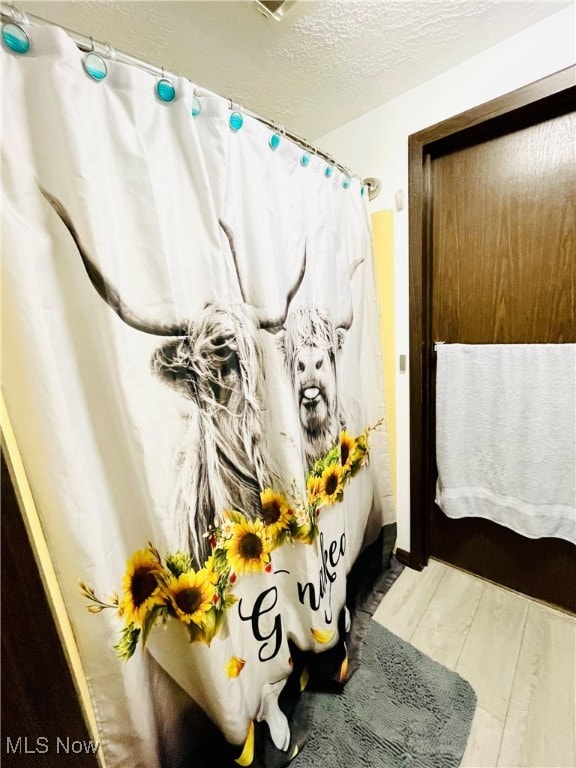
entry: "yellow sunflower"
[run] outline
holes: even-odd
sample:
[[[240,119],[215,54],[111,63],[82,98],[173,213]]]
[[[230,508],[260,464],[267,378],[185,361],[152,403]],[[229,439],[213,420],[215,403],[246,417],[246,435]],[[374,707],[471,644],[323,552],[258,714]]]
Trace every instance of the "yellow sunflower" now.
[[[261,494],[262,517],[268,533],[270,537],[274,537],[279,532],[288,528],[293,513],[289,504],[285,497],[269,488],[266,488]]]
[[[351,435],[345,430],[340,435],[340,463],[343,471],[347,471],[351,468],[353,457],[356,447],[356,441],[352,435]]]
[[[219,577],[217,569],[216,562],[214,555],[210,555],[208,559],[206,560],[204,568],[208,572],[210,581],[214,584],[217,584]]]
[[[320,500],[327,504],[331,505],[341,500],[343,491],[342,484],[342,469],[338,464],[334,463],[329,465],[323,472],[320,481]]]
[[[310,476],[307,481],[307,493],[308,503],[311,505],[315,505],[320,501],[321,491],[321,477]]]
[[[225,544],[228,562],[235,573],[240,574],[246,574],[264,571],[269,561],[269,554],[271,546],[270,540],[264,524],[259,520],[236,523],[234,534]]]
[[[126,570],[123,580],[123,594],[119,608],[119,614],[125,617],[126,626],[133,624],[135,628],[140,628],[149,611],[156,605],[164,605],[166,600],[162,590],[161,578],[163,569],[156,553],[149,549],[136,551],[128,561]]]
[[[365,466],[368,460],[368,439],[366,434],[356,437],[356,445],[351,458],[351,464],[350,471],[352,476],[355,476],[361,468]]]
[[[178,577],[171,577],[167,591],[171,603],[179,619],[187,624],[192,623],[200,627],[204,627],[207,612],[213,607],[216,591],[213,584],[211,572],[206,569],[202,569],[197,572],[192,571],[182,574]]]

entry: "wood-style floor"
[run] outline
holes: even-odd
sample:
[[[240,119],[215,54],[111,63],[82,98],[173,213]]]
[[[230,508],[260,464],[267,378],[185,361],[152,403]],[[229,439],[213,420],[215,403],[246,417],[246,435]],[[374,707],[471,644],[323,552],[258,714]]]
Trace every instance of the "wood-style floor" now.
[[[576,768],[576,618],[432,559],[422,573],[406,568],[380,605],[374,616],[381,624],[437,661],[454,670],[470,682],[477,694],[478,704],[462,768]]]

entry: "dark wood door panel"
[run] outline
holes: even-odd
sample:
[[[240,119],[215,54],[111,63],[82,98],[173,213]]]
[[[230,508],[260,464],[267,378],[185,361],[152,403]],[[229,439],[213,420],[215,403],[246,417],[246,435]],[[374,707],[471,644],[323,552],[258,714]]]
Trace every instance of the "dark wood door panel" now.
[[[537,125],[433,159],[431,164],[433,277],[433,335],[436,340],[465,343],[560,343],[576,340],[576,249],[574,223],[576,219],[576,114],[566,114]]]
[[[451,520],[434,503],[437,472],[435,458],[435,364],[434,341],[475,344],[576,342],[576,115],[574,111],[576,68],[572,67],[410,136],[410,264],[411,540],[410,565],[421,569],[430,555],[526,594],[576,612],[576,546],[556,538],[531,540],[488,520],[474,518]]]
[[[449,519],[435,504],[431,512],[430,531],[430,548],[434,557],[519,592],[568,610],[576,614],[576,581],[573,577],[575,561],[574,545],[564,540],[553,538],[529,539],[489,520],[473,518]]]

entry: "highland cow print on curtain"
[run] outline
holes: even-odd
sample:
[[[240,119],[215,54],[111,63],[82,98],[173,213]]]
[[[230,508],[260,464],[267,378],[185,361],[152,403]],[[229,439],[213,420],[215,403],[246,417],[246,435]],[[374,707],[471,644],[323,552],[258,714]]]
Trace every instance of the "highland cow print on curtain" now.
[[[81,53],[62,30],[32,26],[33,46],[25,56],[3,50],[4,391],[87,677],[106,763],[110,768],[288,764],[306,742],[306,719],[298,696],[312,673],[344,683],[353,669],[370,600],[386,583],[395,529],[389,475],[378,322],[367,202],[360,183],[315,156],[302,161],[303,150],[282,136],[277,148],[266,126],[184,79],[175,80],[176,98],[168,104],[158,98],[152,75],[113,61],[100,82],[88,77]]]

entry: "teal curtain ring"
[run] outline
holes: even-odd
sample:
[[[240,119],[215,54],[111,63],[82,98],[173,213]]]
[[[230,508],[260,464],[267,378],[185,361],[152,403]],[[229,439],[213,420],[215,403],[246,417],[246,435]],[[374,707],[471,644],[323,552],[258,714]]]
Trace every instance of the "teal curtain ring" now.
[[[231,130],[237,132],[243,127],[244,119],[241,113],[236,111],[233,111],[230,116],[229,121],[229,126]]]
[[[7,48],[13,52],[19,54],[26,54],[30,48],[30,41],[28,35],[21,26],[12,22],[9,22],[2,25],[2,29],[1,33],[2,37],[2,41]]]
[[[176,95],[175,87],[171,81],[163,75],[157,82],[155,88],[157,96],[162,102],[169,103],[175,99]]]
[[[199,96],[194,95],[191,108],[191,113],[192,117],[196,118],[201,112],[201,103],[198,97]]]
[[[306,151],[300,155],[300,163],[303,167],[307,167],[310,164],[311,158],[310,152]]]
[[[324,174],[326,178],[330,178],[333,175],[334,167],[333,165],[327,165],[324,170]]]
[[[351,178],[350,176],[346,176],[343,181],[342,184],[342,185],[344,189],[348,189],[350,187],[351,183]]]
[[[279,147],[281,141],[281,137],[279,133],[275,132],[270,137],[268,142],[271,149],[274,151]]]
[[[106,77],[108,72],[106,63],[100,54],[97,53],[92,50],[84,58],[82,63],[86,74],[92,79],[98,82],[102,80]]]

